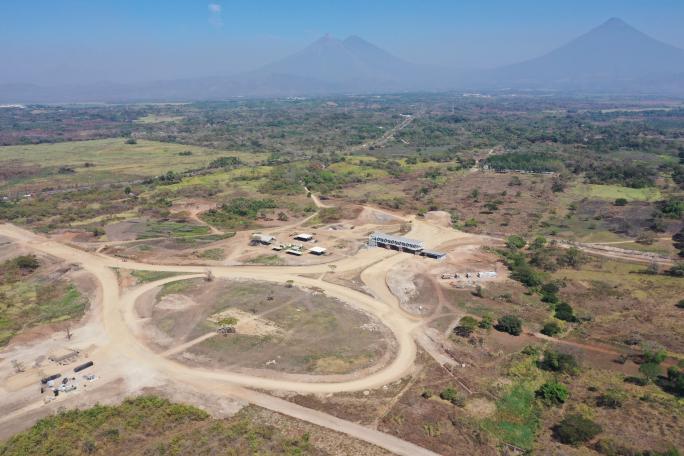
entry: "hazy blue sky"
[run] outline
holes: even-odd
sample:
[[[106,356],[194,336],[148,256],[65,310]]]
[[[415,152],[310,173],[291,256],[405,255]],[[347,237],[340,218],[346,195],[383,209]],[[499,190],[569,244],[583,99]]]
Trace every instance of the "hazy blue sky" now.
[[[515,62],[539,55],[616,16],[655,38],[684,48],[684,0],[415,0],[272,1],[260,0],[0,0],[0,82],[33,82],[136,81],[227,74],[251,69],[297,50],[326,33],[342,38],[356,34],[409,61],[467,68],[488,67]]]

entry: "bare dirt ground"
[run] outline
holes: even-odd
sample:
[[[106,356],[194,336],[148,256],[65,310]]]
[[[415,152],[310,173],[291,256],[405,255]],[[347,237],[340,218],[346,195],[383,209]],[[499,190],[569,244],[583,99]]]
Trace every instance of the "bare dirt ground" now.
[[[463,233],[450,228],[444,214],[429,214],[425,220],[368,208],[353,223],[346,221],[337,229],[315,228],[321,244],[351,243],[346,253],[319,261],[294,261],[288,265],[240,264],[249,231],[222,242],[229,251],[224,264],[189,260],[173,264],[148,263],[75,248],[9,225],[0,225],[0,234],[26,249],[78,264],[98,283],[98,298],[87,324],[75,330],[68,346],[78,348],[80,358],[95,361],[92,371],[99,379],[75,391],[49,401],[37,392],[37,379],[50,372],[70,373],[77,360],[63,366],[44,363],[48,352],[63,348],[63,340],[37,340],[26,346],[12,345],[2,352],[0,370],[6,374],[3,388],[13,388],[0,397],[0,405],[11,412],[0,418],[0,428],[19,429],[59,407],[97,403],[103,390],[113,399],[154,387],[189,396],[204,393],[229,400],[231,404],[250,403],[358,438],[394,453],[410,455],[436,454],[420,445],[445,453],[489,454],[494,447],[468,420],[491,413],[491,398],[483,379],[491,379],[494,367],[514,344],[504,340],[476,341],[457,344],[448,337],[452,326],[462,315],[484,311],[469,289],[457,289],[437,276],[446,271],[458,272],[474,268],[502,270],[492,256],[478,247],[497,243],[495,239]],[[309,375],[265,375],[262,369],[247,366],[240,370],[203,365],[203,353],[191,353],[194,348],[219,340],[213,337],[193,343],[207,332],[194,329],[225,309],[209,309],[201,315],[202,299],[179,292],[178,284],[191,279],[207,290],[207,270],[218,284],[225,279],[320,291],[339,308],[346,306],[365,318],[351,320],[357,329],[376,320],[386,329],[385,341],[391,338],[395,347],[391,357],[374,370],[356,366],[356,373],[317,381]],[[450,252],[442,263],[382,249],[356,248],[372,230],[381,229],[424,240],[427,248]],[[298,313],[297,308],[316,310],[321,305],[300,306],[299,299],[269,314],[235,305],[238,320],[245,312],[273,322],[279,330],[265,337],[291,332],[300,323],[294,320],[287,326],[282,323]],[[418,399],[427,385],[436,388],[451,384],[468,393],[468,407],[455,415],[452,404],[445,406],[444,401]],[[113,268],[182,274],[123,289]],[[484,286],[486,300],[505,309],[498,297],[513,288],[502,275]],[[187,318],[160,319],[157,335],[148,333],[156,310],[166,314],[183,313]],[[11,370],[11,358],[30,364],[39,363],[35,371],[16,373]],[[279,236],[306,230],[297,227],[273,229]],[[169,339],[152,347],[148,342],[163,333]],[[431,424],[419,421],[426,414],[413,412],[422,410],[435,419]],[[372,397],[373,416],[358,400],[366,402]],[[220,294],[207,292],[208,301],[217,300]],[[160,287],[166,290],[158,303],[155,297]],[[529,303],[522,300],[513,304],[526,309]],[[255,322],[250,331],[257,332],[264,328]],[[427,310],[413,307],[417,298]],[[355,224],[362,219],[381,223]],[[431,372],[422,378],[421,367]],[[193,356],[178,361],[188,351]],[[288,400],[277,397],[296,394]]]

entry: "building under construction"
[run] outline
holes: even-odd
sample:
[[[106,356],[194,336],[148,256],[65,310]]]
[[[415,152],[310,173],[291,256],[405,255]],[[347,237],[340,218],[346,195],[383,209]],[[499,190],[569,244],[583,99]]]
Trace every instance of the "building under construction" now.
[[[368,245],[371,247],[380,247],[412,253],[436,259],[443,259],[447,254],[425,249],[423,241],[416,240],[399,236],[390,235],[380,232],[374,232],[369,237]]]

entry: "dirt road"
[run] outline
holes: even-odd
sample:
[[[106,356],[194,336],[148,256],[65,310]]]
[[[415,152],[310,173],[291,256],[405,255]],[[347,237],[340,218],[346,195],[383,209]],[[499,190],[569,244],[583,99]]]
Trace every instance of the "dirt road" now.
[[[401,378],[412,369],[416,353],[412,332],[420,323],[407,318],[393,303],[387,303],[343,286],[304,277],[297,274],[328,271],[328,265],[318,265],[294,267],[213,267],[209,268],[216,277],[262,280],[279,283],[294,282],[297,286],[322,288],[327,294],[374,315],[390,329],[397,342],[397,354],[388,366],[365,377],[342,382],[302,382],[264,378],[229,372],[191,368],[166,358],[150,349],[141,342],[141,322],[134,309],[135,303],[139,296],[165,283],[202,276],[208,268],[201,266],[162,266],[128,262],[101,254],[87,252],[34,234],[11,225],[0,225],[0,233],[27,247],[80,265],[100,281],[102,301],[102,321],[110,343],[94,351],[91,359],[98,361],[120,357],[124,357],[171,379],[192,385],[200,390],[208,390],[237,398],[326,427],[340,431],[382,447],[398,454],[433,454],[426,450],[391,436],[316,411],[310,410],[268,395],[248,390],[242,387],[310,393],[328,393],[378,388]],[[176,276],[145,284],[121,294],[113,267],[159,271],[185,272],[189,275]],[[393,253],[374,248],[352,258],[346,258],[337,263],[339,270],[354,269],[393,258]]]

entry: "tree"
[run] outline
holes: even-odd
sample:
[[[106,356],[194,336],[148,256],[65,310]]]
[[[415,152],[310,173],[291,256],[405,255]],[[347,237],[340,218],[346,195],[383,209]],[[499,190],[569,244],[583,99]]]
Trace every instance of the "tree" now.
[[[511,278],[520,282],[529,288],[537,287],[537,286],[541,285],[543,281],[542,276],[526,263],[522,263],[522,264],[514,266],[512,269]]]
[[[130,186],[126,186],[124,190],[124,192],[126,195],[130,195],[132,191],[131,187]]]
[[[573,414],[563,419],[560,423],[553,428],[553,434],[555,439],[564,444],[575,445],[589,441],[602,432],[602,427],[589,419],[577,414]]]
[[[508,248],[511,249],[521,249],[525,247],[526,243],[526,241],[521,236],[517,235],[512,235],[507,238],[507,239],[506,243]]]
[[[547,239],[543,236],[537,236],[531,244],[530,247],[531,249],[536,250],[543,248],[547,243]]]
[[[624,198],[618,198],[614,201],[614,205],[617,206],[625,206],[628,204],[628,200]]]
[[[561,320],[569,322],[576,322],[577,318],[574,314],[574,310],[571,305],[565,302],[561,302],[556,304],[555,311],[555,317]]]
[[[535,394],[545,405],[552,406],[563,404],[569,397],[569,392],[566,386],[555,381],[550,381],[545,383],[537,390]]]
[[[571,267],[577,269],[583,264],[586,260],[584,256],[578,248],[574,247],[570,247],[557,260],[559,265],[563,267]]]
[[[684,370],[678,368],[673,366],[668,369],[666,378],[659,379],[658,383],[664,390],[673,394],[679,397],[684,397]]]
[[[681,262],[677,263],[673,266],[667,271],[667,274],[676,277],[684,277],[684,262]]]
[[[676,304],[675,305],[677,308],[684,309],[684,299],[681,300]]]
[[[576,360],[572,355],[558,352],[553,350],[546,350],[541,361],[539,363],[539,367],[543,370],[573,375],[579,370],[579,366]]]
[[[559,300],[557,294],[560,290],[559,285],[555,282],[549,282],[541,286],[541,294],[543,302],[552,303],[557,303]]]
[[[522,333],[522,323],[521,319],[515,316],[511,315],[505,315],[499,319],[495,328],[499,331],[508,333],[512,335],[517,336]]]
[[[558,323],[554,321],[553,321],[545,323],[545,324],[541,330],[541,333],[550,337],[553,337],[560,333],[562,329]]]

